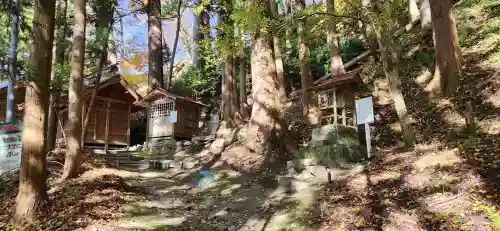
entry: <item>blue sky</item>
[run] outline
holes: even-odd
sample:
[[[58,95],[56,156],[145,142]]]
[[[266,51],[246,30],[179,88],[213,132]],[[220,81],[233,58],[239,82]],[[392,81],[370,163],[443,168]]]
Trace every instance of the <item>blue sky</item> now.
[[[130,14],[124,18],[124,38],[126,46],[126,54],[132,54],[134,49],[139,50],[146,51],[148,42],[147,39],[147,16],[144,14],[140,14],[134,15]],[[185,60],[191,60],[191,56],[188,50],[188,46],[192,44],[192,39],[194,16],[188,9],[185,9],[182,15],[180,37],[175,57],[176,61]],[[174,41],[176,28],[176,20],[168,21],[163,21],[164,33],[164,40],[172,50]],[[122,14],[126,14],[132,10],[129,6],[129,0],[119,0],[119,9]],[[114,26],[118,29],[115,31],[119,31],[120,26],[118,23]],[[116,39],[120,39],[120,35],[116,35]]]

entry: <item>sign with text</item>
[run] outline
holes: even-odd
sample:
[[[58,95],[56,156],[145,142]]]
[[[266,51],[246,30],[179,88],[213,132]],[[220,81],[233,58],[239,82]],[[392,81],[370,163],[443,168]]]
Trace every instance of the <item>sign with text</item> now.
[[[20,165],[21,160],[22,146],[22,137],[21,139],[22,131],[22,125],[20,121],[13,122],[0,123],[0,174],[11,170],[18,169]]]
[[[358,100],[357,99],[355,104],[356,108],[356,120],[358,125],[361,124],[366,124],[373,123],[374,121],[374,117],[373,104],[372,97],[367,97]]]

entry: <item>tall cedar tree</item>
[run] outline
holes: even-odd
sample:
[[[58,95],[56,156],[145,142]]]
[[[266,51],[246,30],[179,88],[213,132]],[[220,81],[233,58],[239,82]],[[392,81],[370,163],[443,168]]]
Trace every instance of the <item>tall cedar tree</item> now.
[[[162,29],[161,16],[161,0],[148,0],[147,3],[148,27],[148,45],[149,53],[148,72],[148,76],[150,89],[154,89],[156,87],[164,87],[163,75],[162,44]]]
[[[20,5],[20,0],[11,0],[11,26],[12,30],[10,48],[10,55],[9,78],[8,91],[7,96],[6,115],[5,119],[7,122],[11,121],[15,119],[16,104],[15,103],[15,85],[17,78],[17,73],[16,69],[17,63],[17,49],[19,38],[19,27]]]
[[[330,50],[331,64],[331,73],[334,75],[344,74],[346,72],[340,55],[339,38],[337,34],[337,20],[335,17],[331,17],[328,28],[328,42]],[[327,4],[327,12],[331,14],[335,14],[335,4],[334,0],[326,0]]]
[[[182,14],[181,11],[182,4],[182,0],[176,0],[178,1],[176,13],[177,17],[176,27],[176,31],[174,40],[174,44],[172,50],[172,54],[170,58],[169,66],[169,70],[166,84],[165,88],[168,90],[171,86],[173,75],[174,64],[176,52],[178,44],[180,31],[181,25]]]
[[[48,91],[51,69],[51,61],[54,31],[55,0],[34,0],[35,11],[34,14],[33,30],[34,41],[32,47],[32,75],[30,75],[29,83],[26,88],[22,141],[22,152],[20,172],[19,192],[16,198],[16,206],[13,215],[13,219],[18,223],[28,220],[33,220],[36,212],[43,212],[41,208],[46,201],[47,197],[46,172],[45,169],[46,159],[45,144],[44,140],[45,136],[44,128],[46,124],[46,117],[49,89]]]
[[[61,180],[63,180],[74,177],[77,175],[82,153],[81,132],[82,134],[82,107],[83,99],[82,97],[83,91],[85,48],[86,6],[86,0],[74,0],[74,18],[71,69],[69,85],[68,127],[68,134],[64,168]]]
[[[462,74],[461,67],[461,52],[458,40],[455,17],[453,11],[453,0],[431,0],[432,25],[434,33],[433,37],[436,56],[436,66],[433,80],[432,80],[434,92],[443,96],[450,97],[454,95],[458,86],[458,80]]]
[[[278,35],[277,36],[276,31],[274,31],[273,36],[273,47],[277,74],[280,87],[279,92],[279,97],[281,101],[281,104],[284,105],[286,100],[285,83],[284,68],[283,66],[282,51]],[[276,0],[269,0],[269,8],[271,15],[274,19],[277,19],[279,15],[278,14],[278,9],[277,5]],[[280,111],[280,116],[284,116],[284,109],[283,109],[281,110]]]
[[[380,58],[383,64],[383,69],[389,84],[389,91],[394,102],[396,112],[398,116],[402,131],[404,140],[407,146],[412,146],[415,144],[416,140],[413,128],[411,124],[411,120],[401,89],[399,75],[399,59],[397,50],[394,42],[393,19],[380,19],[379,17],[380,24],[373,28],[377,36],[378,42],[380,48],[381,54]],[[372,18],[371,16],[370,21],[375,22],[379,12],[377,8],[372,8],[373,12],[371,12]],[[386,8],[379,8],[383,10],[391,10],[387,5]],[[371,4],[374,4],[373,0]]]
[[[231,18],[232,9],[233,4],[232,0],[220,0],[221,7],[219,9],[221,24],[225,26],[223,31],[222,29],[218,35],[222,40],[227,52],[224,52],[225,57],[223,68],[223,82],[221,92],[222,92],[223,108],[223,118],[228,127],[235,127],[241,120],[239,100],[237,93],[236,71],[234,53],[235,53],[234,36],[234,22]]]
[[[47,139],[47,150],[49,151],[55,148],[57,129],[58,124],[57,119],[57,102],[59,101],[61,89],[62,81],[62,76],[54,74],[54,70],[52,70],[51,81],[50,99],[48,116]],[[60,68],[66,61],[66,56],[65,52],[66,48],[65,44],[65,38],[67,27],[67,0],[59,0],[58,3],[56,17],[56,42],[55,53],[53,59],[53,67],[59,66]]]
[[[272,43],[272,35],[265,29],[258,27],[254,32],[252,38],[251,63],[253,105],[250,120],[249,135],[254,136],[249,145],[256,153],[267,154],[273,149],[276,144],[285,145],[284,143],[280,142],[287,129],[286,123],[279,118],[279,110],[283,107],[279,99],[279,90],[280,88],[275,65]],[[258,8],[264,6],[268,6],[268,1],[264,0],[252,0],[252,7]],[[269,17],[269,11],[266,7],[263,11],[263,17]]]
[[[200,43],[204,39],[209,37],[209,31],[207,27],[209,26],[209,7],[207,6],[201,11],[199,15],[195,17],[193,29],[195,49],[193,53],[193,59],[195,62],[196,67],[204,73],[205,61],[200,52],[202,48]],[[198,5],[202,4],[202,0],[196,0],[194,4]]]
[[[304,113],[307,117],[310,124],[314,125],[319,123],[319,110],[312,95],[312,91],[310,91],[311,85],[312,87],[313,78],[310,65],[309,54],[306,35],[306,19],[298,19],[297,22],[297,28],[298,40],[299,52],[300,70],[302,91],[302,96]],[[300,11],[305,9],[305,0],[296,0],[296,10]]]
[[[96,38],[101,48],[99,58],[96,77],[94,83],[94,89],[91,96],[87,109],[85,113],[83,125],[82,130],[82,138],[81,140],[82,146],[85,142],[86,136],[89,123],[92,116],[92,112],[100,85],[102,74],[103,69],[107,62],[108,53],[109,39],[111,33],[113,22],[114,22],[113,17],[114,10],[116,5],[115,0],[105,0],[93,5],[94,11],[97,12],[96,34],[97,34]]]

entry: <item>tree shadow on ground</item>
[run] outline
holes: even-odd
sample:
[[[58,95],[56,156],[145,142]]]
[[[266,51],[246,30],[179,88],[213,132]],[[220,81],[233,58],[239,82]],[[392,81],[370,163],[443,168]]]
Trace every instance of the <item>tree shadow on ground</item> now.
[[[476,212],[466,206],[472,206],[471,202],[466,199],[471,195],[463,195],[470,190],[478,186],[467,183],[470,177],[470,173],[466,167],[466,163],[430,163],[425,159],[434,155],[434,149],[425,150],[419,149],[404,152],[393,150],[389,150],[381,156],[377,156],[363,173],[351,178],[330,184],[321,194],[322,204],[328,204],[327,208],[322,209],[323,227],[329,230],[419,230],[461,230],[472,223],[471,230],[482,230],[477,228],[488,224],[484,219],[476,220]]]

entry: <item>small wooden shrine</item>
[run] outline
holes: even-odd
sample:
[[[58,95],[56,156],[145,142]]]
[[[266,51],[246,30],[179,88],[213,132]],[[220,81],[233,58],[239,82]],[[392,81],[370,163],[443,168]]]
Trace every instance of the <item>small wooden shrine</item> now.
[[[119,74],[115,73],[105,72],[101,81],[94,106],[90,113],[90,118],[84,143],[85,146],[103,146],[107,150],[109,146],[118,147],[124,147],[130,145],[131,114],[142,109],[141,107],[133,104],[139,100],[136,93],[132,90],[128,84]],[[68,120],[67,95],[62,95],[59,107],[59,111],[58,115],[59,123],[56,143],[60,146],[64,146],[66,142],[67,129]],[[87,86],[84,92],[84,100],[82,114],[82,123],[86,117],[91,96],[95,88]]]
[[[312,90],[316,93],[318,102],[321,112],[321,125],[333,124],[354,127],[356,126],[355,111],[355,94],[361,90],[364,86],[363,82],[359,75],[359,71],[353,71],[338,75],[327,74],[314,82]]]
[[[199,124],[201,111],[209,106],[189,98],[171,93],[161,88],[155,88],[152,92],[147,95],[140,101],[136,104],[147,108],[148,128],[147,137],[150,139],[166,137],[171,137],[183,139],[189,139],[196,135],[200,132]]]

